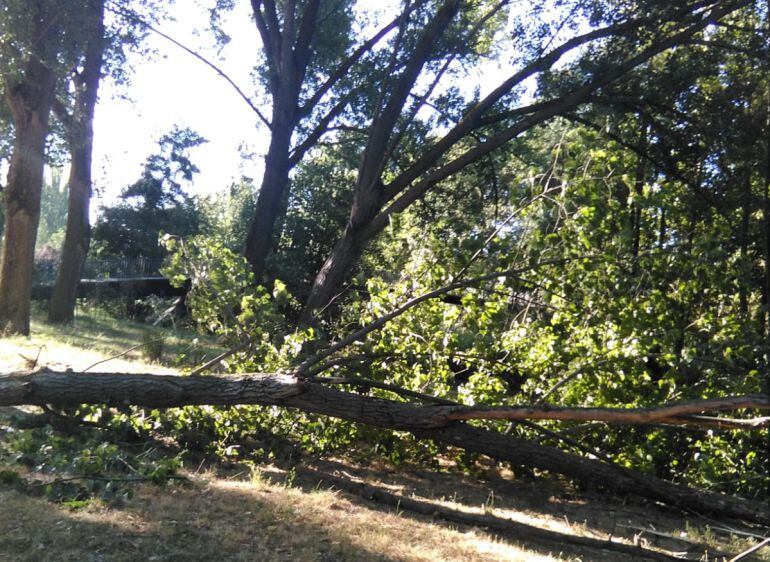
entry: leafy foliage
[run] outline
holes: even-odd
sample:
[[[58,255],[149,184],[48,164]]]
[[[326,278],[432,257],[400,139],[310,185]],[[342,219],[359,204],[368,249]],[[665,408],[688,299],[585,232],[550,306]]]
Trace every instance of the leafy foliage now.
[[[408,310],[314,367],[313,377],[345,376],[344,389],[392,399],[406,399],[392,388],[464,404],[554,403],[581,406],[647,406],[671,400],[768,391],[770,254],[767,43],[749,30],[768,25],[766,9],[752,5],[627,73],[623,82],[605,84],[580,106],[560,110],[561,117],[534,127],[438,182],[394,213],[387,214],[387,226],[350,243],[351,266],[333,299],[306,326],[296,327],[301,307],[340,236],[360,229],[405,191],[388,192],[393,178],[407,177],[405,189],[527,120],[537,109],[507,112],[525,97],[525,83],[490,102],[497,115],[473,121],[444,151],[440,140],[483,99],[480,92],[454,87],[408,96],[411,56],[437,5],[420,2],[382,48],[372,50],[307,118],[311,122],[345,95],[338,131],[323,127],[328,144],[316,144],[296,166],[276,229],[277,244],[262,286],[239,253],[255,194],[249,181],[233,186],[228,195],[205,202],[204,236],[199,235],[199,210],[181,188],[197,171],[186,152],[203,141],[191,131],[177,130],[161,139],[159,154],[149,157],[141,180],[123,191],[121,205],[104,211],[94,234],[101,254],[162,256],[156,237],[163,229],[169,258],[165,272],[175,283],[191,282],[187,303],[200,329],[216,335],[235,352],[221,363],[230,372],[276,372],[294,369],[317,350],[374,321],[413,298],[454,283],[457,287]],[[513,64],[525,64],[549,49],[562,31],[625,23],[629,18],[666,23],[664,27],[627,26],[624,32],[593,43],[538,76],[534,101],[546,106],[620,66],[678,23],[659,2],[548,2],[528,12],[493,14],[487,25],[475,28],[484,3],[471,1],[425,54],[423,80],[466,76],[463,64],[501,56],[493,46],[507,19],[516,46]],[[768,460],[759,454],[769,433],[659,427],[612,428],[601,424],[510,424],[492,421],[483,424],[525,438],[538,439],[675,480],[756,496],[768,494]],[[315,452],[358,447],[393,458],[436,462],[437,447],[403,435],[276,408],[191,408],[147,413],[142,422],[173,433],[181,445],[233,460],[255,454],[242,443],[268,432]],[[323,80],[351,45],[352,5],[343,1],[314,39],[317,50],[298,99],[308,97],[307,83]],[[388,100],[407,99],[375,140],[367,136]],[[435,149],[437,156],[410,176],[410,167]],[[98,465],[113,457],[109,450],[96,454]],[[297,117],[299,136],[313,128]],[[387,156],[366,152],[379,145]]]
[[[0,443],[0,463],[25,467],[43,478],[33,479],[25,477],[18,471],[11,468],[0,469],[0,484],[13,486],[23,492],[42,495],[48,499],[75,508],[82,507],[94,499],[112,503],[119,503],[131,498],[133,483],[148,481],[161,485],[173,478],[181,465],[179,457],[152,446],[144,446],[131,451],[114,443],[114,435],[110,435],[109,431],[87,430],[77,437],[54,429],[50,424],[39,428],[16,429]],[[93,409],[77,412],[82,416],[86,414],[109,421],[116,429],[122,425],[127,428],[125,417],[113,418],[110,412]]]
[[[208,237],[216,239],[229,249],[235,252],[239,251],[245,244],[249,221],[253,213],[256,199],[255,188],[250,178],[244,177],[238,182],[234,183],[225,191],[202,197],[199,201],[199,206],[201,214],[201,229]]]
[[[49,247],[58,251],[63,241],[66,224],[67,202],[67,191],[61,180],[61,169],[52,169],[50,182],[46,181],[43,186],[41,201],[41,213],[36,244],[37,249]]]

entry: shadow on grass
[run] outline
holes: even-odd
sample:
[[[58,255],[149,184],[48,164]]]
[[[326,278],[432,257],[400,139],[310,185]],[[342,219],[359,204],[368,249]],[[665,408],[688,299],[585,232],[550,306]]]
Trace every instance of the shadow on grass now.
[[[412,545],[399,544],[405,537],[393,537],[393,542],[372,541],[380,517],[371,517],[371,524],[340,523],[339,512],[332,494],[312,513],[312,506],[292,505],[298,491],[277,492],[264,490],[254,493],[240,484],[234,487],[223,485],[210,486],[201,490],[176,488],[162,493],[146,488],[123,508],[71,511],[36,498],[0,491],[0,560],[27,561],[47,560],[68,561],[126,561],[145,560],[168,561],[206,560],[215,561],[363,561],[430,560],[431,556],[412,556],[405,552]],[[386,552],[388,545],[397,552],[392,555]],[[416,533],[412,538],[415,542],[421,540]],[[440,552],[436,559],[447,559]]]
[[[488,536],[474,525],[446,521],[428,514],[418,515],[401,507],[373,502],[370,495],[345,494],[328,486],[334,478],[373,480],[379,489],[408,499],[415,492],[426,506],[432,505],[425,498],[451,497],[454,509],[466,510],[490,504],[490,494],[494,495],[494,516],[490,508],[485,514],[505,526],[511,517],[524,524],[568,534],[592,535],[604,541],[611,535],[633,537],[633,532],[616,525],[622,521],[641,525],[653,521],[660,530],[683,525],[682,519],[647,505],[624,505],[602,496],[578,502],[558,496],[566,490],[557,482],[480,482],[455,475],[416,471],[383,474],[382,470],[320,460],[311,471],[286,465],[288,472],[277,468],[260,471],[255,481],[243,481],[243,471],[231,477],[196,478],[189,484],[160,488],[149,485],[138,486],[136,496],[120,508],[94,505],[78,512],[0,487],[0,561],[63,560],[83,561],[184,560],[390,561],[403,560],[543,560],[554,559],[620,561],[647,559],[600,549],[542,541],[517,538],[514,524],[509,533],[494,530]],[[681,543],[656,545],[667,550],[686,550]],[[578,524],[574,527],[553,528],[566,518]],[[706,546],[691,551],[689,559],[698,559]]]
[[[246,494],[228,490],[208,489],[197,493],[199,497],[190,497],[189,492],[177,490],[161,494],[144,492],[121,509],[72,511],[41,500],[0,492],[4,512],[12,512],[14,516],[7,519],[0,514],[0,560],[27,561],[39,560],[76,561],[124,561],[147,560],[167,561],[200,560],[222,561],[227,560],[367,560],[388,561],[397,559],[375,553],[360,551],[362,546],[332,532],[309,525],[289,510]]]
[[[407,471],[390,471],[390,478],[379,469],[326,460],[315,462],[313,469],[299,469],[295,484],[305,491],[338,486],[342,490],[355,494],[352,501],[371,508],[381,502],[379,509],[389,510],[394,505],[410,516],[425,520],[425,515],[435,516],[442,525],[471,528],[475,525],[488,529],[490,533],[544,554],[556,550],[582,559],[629,560],[665,557],[653,552],[619,546],[612,552],[601,543],[623,537],[629,543],[678,553],[687,552],[691,560],[716,555],[732,557],[729,553],[716,550],[713,545],[679,536],[685,529],[692,531],[697,527],[672,510],[664,509],[641,500],[634,501],[605,494],[583,492],[578,495],[563,482],[548,478],[528,478],[512,481],[498,477],[488,480],[461,476],[457,474],[411,469]],[[272,482],[279,484],[285,481],[287,472],[274,471],[264,473]],[[640,533],[640,529],[654,526],[659,533]],[[293,475],[297,469],[285,466]],[[473,523],[474,516],[478,516],[479,522]]]

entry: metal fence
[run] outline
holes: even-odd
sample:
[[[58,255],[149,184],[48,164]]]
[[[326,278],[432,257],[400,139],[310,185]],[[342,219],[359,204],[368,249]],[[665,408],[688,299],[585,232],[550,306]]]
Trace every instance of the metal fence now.
[[[144,277],[161,277],[160,270],[163,263],[163,258],[151,258],[139,257],[137,258],[122,258],[102,260],[86,260],[81,277],[85,279],[120,279]],[[52,284],[55,280],[59,265],[59,260],[52,259],[48,260],[39,260],[35,262],[34,277],[34,284],[39,285]]]

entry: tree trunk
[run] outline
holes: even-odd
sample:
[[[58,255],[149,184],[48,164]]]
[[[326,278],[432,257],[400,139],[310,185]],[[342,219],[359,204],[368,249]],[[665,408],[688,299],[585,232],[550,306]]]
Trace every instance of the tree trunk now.
[[[314,279],[313,285],[300,315],[299,326],[308,326],[312,324],[315,314],[330,304],[360,258],[367,244],[380,232],[376,229],[370,228],[370,224],[382,207],[382,183],[365,170],[360,170],[349,220],[340,238]]]
[[[66,231],[60,266],[49,304],[48,313],[48,321],[52,323],[68,323],[73,321],[77,290],[81,277],[82,270],[90,244],[90,231],[89,212],[91,192],[91,150],[90,145],[87,149],[81,148],[71,151],[71,165],[69,182],[68,209]]]
[[[277,405],[330,416],[383,428],[409,431],[420,437],[459,447],[518,465],[546,470],[618,493],[632,494],[701,513],[708,513],[766,523],[770,522],[770,506],[734,497],[688,488],[600,461],[575,456],[556,449],[453,421],[448,415],[454,411],[451,406],[424,406],[369,397],[330,389],[320,384],[288,375],[264,374],[218,376],[187,376],[57,372],[44,371],[11,375],[0,375],[0,406],[19,405],[74,405],[84,403],[145,406],[154,408],[190,405],[231,405],[244,404]]]
[[[49,304],[48,321],[52,323],[66,323],[73,322],[77,290],[90,243],[90,228],[89,213],[92,183],[93,122],[103,61],[104,41],[104,0],[97,0],[94,7],[95,34],[88,43],[83,71],[76,79],[76,96],[73,116],[60,115],[66,129],[70,147],[71,165],[68,186],[68,206],[66,231],[60,266]]]
[[[0,270],[0,333],[8,334],[13,333],[29,334],[31,288],[34,263],[34,253],[39,219],[44,167],[45,143],[49,128],[48,121],[53,98],[55,79],[51,70],[35,57],[31,56],[26,65],[24,79],[16,84],[6,84],[6,100],[11,110],[15,134],[15,138],[5,194],[5,233]]]
[[[339,289],[345,281],[351,270],[362,254],[363,247],[355,228],[349,222],[341,237],[337,242],[314,279],[312,287],[299,318],[299,326],[304,327],[312,325],[316,314],[330,304]]]
[[[284,198],[284,193],[289,183],[289,153],[291,141],[291,135],[294,125],[289,124],[294,120],[290,115],[282,114],[279,107],[274,113],[273,128],[270,145],[265,160],[265,170],[245,245],[244,254],[251,266],[257,283],[264,282],[266,261],[273,247],[275,223],[282,209],[281,203]]]
[[[289,183],[289,173],[293,166],[290,162],[292,137],[300,119],[298,103],[306,70],[312,55],[311,42],[317,21],[319,2],[314,0],[305,5],[300,22],[299,37],[295,37],[296,7],[292,1],[284,4],[283,29],[279,26],[275,3],[269,5],[251,0],[255,21],[262,40],[268,67],[268,84],[272,99],[272,118],[270,124],[271,140],[265,160],[265,169],[244,249],[244,256],[251,265],[257,283],[264,283],[266,261],[273,247],[276,220],[281,214],[285,191]]]

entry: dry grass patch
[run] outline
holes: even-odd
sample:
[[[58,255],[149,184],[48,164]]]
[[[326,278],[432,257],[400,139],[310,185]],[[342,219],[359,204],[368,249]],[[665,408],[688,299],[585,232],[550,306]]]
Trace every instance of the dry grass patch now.
[[[252,482],[226,480],[209,475],[195,478],[190,486],[174,486],[162,490],[152,486],[140,486],[135,497],[123,508],[111,508],[97,502],[82,510],[73,511],[48,502],[9,491],[0,491],[0,560],[27,561],[59,560],[64,561],[206,560],[331,561],[437,561],[444,560],[483,561],[542,561],[563,559],[508,544],[477,530],[458,530],[390,511],[367,507],[351,501],[338,492],[323,490],[305,492],[256,479]]]

